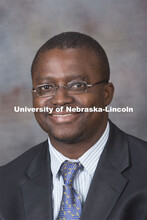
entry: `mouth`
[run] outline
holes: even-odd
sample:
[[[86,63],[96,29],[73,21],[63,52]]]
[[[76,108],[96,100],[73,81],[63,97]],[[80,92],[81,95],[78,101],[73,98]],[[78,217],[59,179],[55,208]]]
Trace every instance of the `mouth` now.
[[[54,114],[51,116],[56,117],[67,117],[72,115],[74,114],[62,114],[64,115],[60,114],[58,115]]]
[[[49,117],[51,121],[57,124],[63,123],[61,124],[66,123],[71,123],[78,119],[78,117],[79,117],[81,113],[67,113],[69,114],[65,113],[62,112],[62,115],[61,113],[57,114],[56,112],[56,114],[52,113],[54,114],[49,114]]]

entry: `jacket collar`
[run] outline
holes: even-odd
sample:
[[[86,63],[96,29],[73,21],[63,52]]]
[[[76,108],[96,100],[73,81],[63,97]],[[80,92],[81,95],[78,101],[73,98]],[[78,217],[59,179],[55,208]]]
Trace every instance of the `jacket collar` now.
[[[39,153],[36,156],[30,165],[26,173],[29,178],[28,182],[25,183],[22,187],[22,193],[24,205],[26,220],[35,219],[45,220],[49,219],[49,220],[53,219],[52,202],[52,176],[50,168],[50,163],[48,147],[48,143],[47,141],[41,145]]]
[[[103,157],[106,157],[111,164],[120,172],[122,172],[128,167],[130,162],[129,159],[128,141],[127,135],[122,131],[115,125],[110,121],[110,132],[108,141],[105,148],[104,155]]]
[[[118,199],[120,195],[126,186],[128,179],[123,175],[123,171],[125,171],[129,166],[129,159],[128,144],[127,135],[120,130],[110,121],[110,132],[108,141],[102,154],[94,175],[85,203],[82,214],[81,220],[87,220],[91,219],[95,220],[100,219],[107,219],[110,213]]]

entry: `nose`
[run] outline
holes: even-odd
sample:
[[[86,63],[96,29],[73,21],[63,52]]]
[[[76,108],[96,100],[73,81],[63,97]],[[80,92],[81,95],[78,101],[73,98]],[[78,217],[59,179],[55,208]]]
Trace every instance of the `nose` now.
[[[57,91],[56,89],[56,94],[54,96],[51,100],[52,104],[55,105],[63,106],[67,104],[70,104],[74,102],[74,98],[68,94],[68,93],[65,87],[61,86],[62,87],[58,87]]]

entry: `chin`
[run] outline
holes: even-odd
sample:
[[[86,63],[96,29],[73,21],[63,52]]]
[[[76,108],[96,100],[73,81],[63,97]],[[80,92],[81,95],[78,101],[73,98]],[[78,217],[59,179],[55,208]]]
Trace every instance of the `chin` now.
[[[74,133],[75,132],[68,132],[70,131],[66,132],[66,130],[64,133],[60,131],[60,133],[55,132],[51,131],[52,132],[48,132],[50,138],[55,140],[56,141],[61,142],[66,144],[70,144],[78,142],[81,138],[82,136],[82,132],[78,132]]]

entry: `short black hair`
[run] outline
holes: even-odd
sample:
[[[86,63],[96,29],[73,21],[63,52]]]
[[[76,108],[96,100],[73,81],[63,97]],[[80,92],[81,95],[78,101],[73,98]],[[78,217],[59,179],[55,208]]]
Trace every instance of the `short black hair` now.
[[[103,78],[104,80],[109,81],[110,75],[110,71],[109,62],[105,51],[102,47],[96,40],[89,36],[85,34],[77,32],[66,32],[56,35],[50,39],[38,50],[32,63],[31,72],[33,75],[33,72],[37,59],[40,54],[49,50],[57,48],[60,49],[79,48],[83,48],[92,49],[101,60],[102,61],[101,63]]]

